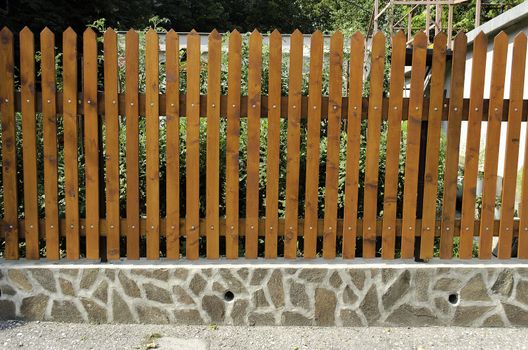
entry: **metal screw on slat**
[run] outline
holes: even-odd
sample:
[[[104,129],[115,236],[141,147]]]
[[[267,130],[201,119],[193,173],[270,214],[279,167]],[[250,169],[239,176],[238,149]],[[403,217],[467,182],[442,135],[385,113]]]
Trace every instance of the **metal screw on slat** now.
[[[151,227],[152,231],[154,228],[153,224]]]
[[[438,107],[436,107],[435,106],[434,111],[438,111]]]
[[[429,231],[430,231],[430,227],[427,227],[426,230]]]
[[[469,231],[469,227],[466,227],[465,230],[468,231]]]
[[[51,100],[48,99],[47,102],[48,104],[51,103]]]
[[[54,225],[50,225],[50,229],[53,229],[54,227]]]
[[[394,110],[397,110],[399,108],[396,106],[394,106]]]
[[[336,104],[335,106],[334,104],[333,109],[336,110],[337,108]]]
[[[514,108],[514,111],[517,112],[518,110],[518,108]]]
[[[110,229],[114,229],[114,225],[110,225]]]
[[[352,230],[352,227],[350,226],[349,225],[348,230]]]
[[[213,230],[214,228],[214,226],[212,224],[210,227],[210,230]]]
[[[272,108],[275,109],[276,107],[276,105],[273,105]]]
[[[194,103],[193,104],[192,102],[191,107],[194,107]]]
[[[379,108],[376,106],[374,106],[374,110],[377,110]]]
[[[9,101],[10,100],[6,98],[5,101],[5,103],[8,103]]]
[[[253,224],[251,227],[250,225],[250,229],[253,230],[254,228]]]
[[[134,106],[134,103],[132,102],[129,104],[132,106]]]
[[[370,225],[367,229],[370,231],[371,229]]]
[[[115,104],[116,104],[116,100],[113,100],[112,103]]]
[[[419,107],[415,107],[415,110],[419,110]]]
[[[391,226],[387,226],[389,227],[386,229],[391,230]]]
[[[90,104],[91,104],[91,100],[88,100],[87,103]]]
[[[33,229],[33,225],[30,225],[30,228]]]
[[[354,106],[354,110],[357,110],[358,107],[356,106]]]
[[[11,225],[9,225],[9,229],[13,229],[13,226]]]
[[[412,230],[412,226],[409,226],[409,230]]]
[[[70,228],[73,229],[74,227],[74,225],[70,225]]]
[[[217,107],[216,106],[213,102],[212,107],[213,108]]]
[[[495,107],[494,110],[496,113],[498,110],[498,108]]]
[[[70,103],[71,103],[71,99],[68,99],[67,102]]]
[[[170,103],[172,104],[169,106],[174,107],[174,103]]]
[[[311,230],[314,228],[311,226],[308,228]]]
[[[273,227],[270,227],[270,231],[273,230]]]
[[[132,225],[131,228],[134,229],[135,229],[135,225]]]
[[[292,230],[293,229],[291,225],[289,228],[289,230]]]
[[[154,106],[154,102],[151,102],[150,105],[152,108]]]
[[[448,227],[447,226],[446,231],[449,231],[451,229]]]
[[[173,226],[172,224],[171,229],[174,230],[175,228],[174,224]]]
[[[488,231],[489,231],[489,227],[486,227],[485,230]]]
[[[234,228],[233,224],[231,227],[230,225],[230,229],[233,230]]]
[[[455,106],[454,111],[458,111],[458,108],[456,107]]]
[[[252,108],[256,108],[256,105],[254,104],[253,103]]]
[[[94,225],[90,225],[90,229],[93,229],[94,227]]]
[[[480,109],[477,107],[475,107],[475,111],[478,111]]]
[[[26,102],[29,103],[31,101],[28,99],[26,99]]]
[[[329,230],[332,230],[332,227],[329,227]]]
[[[509,231],[509,228],[506,228],[506,231]]]
[[[314,111],[316,108],[317,110],[317,106],[313,106]]]
[[[294,108],[292,109],[296,109],[296,106],[295,105],[291,106]]]
[[[234,108],[237,106],[234,104],[231,106]]]

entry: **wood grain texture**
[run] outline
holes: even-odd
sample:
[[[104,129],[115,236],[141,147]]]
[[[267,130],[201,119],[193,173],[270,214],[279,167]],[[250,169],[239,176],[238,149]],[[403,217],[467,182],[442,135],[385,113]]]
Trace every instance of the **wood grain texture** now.
[[[321,31],[316,31],[311,35],[310,56],[310,73],[309,77],[307,137],[306,174],[305,208],[304,243],[304,259],[312,259],[316,257],[319,186],[320,148],[321,110],[322,73],[323,57],[323,35]]]
[[[399,169],[400,149],[402,114],[403,95],[406,42],[405,34],[400,30],[392,39],[391,71],[390,74],[390,95],[388,115],[388,123],[386,161],[386,167],[384,183],[383,225],[382,228],[382,259],[394,259],[395,252],[396,224]]]
[[[303,36],[301,32],[297,30],[291,35],[288,92],[289,97],[288,106],[287,143],[286,187],[286,199],[285,218],[286,230],[284,238],[284,257],[287,259],[294,259],[297,255],[298,217],[299,182],[300,164],[300,127],[302,75],[303,45]]]

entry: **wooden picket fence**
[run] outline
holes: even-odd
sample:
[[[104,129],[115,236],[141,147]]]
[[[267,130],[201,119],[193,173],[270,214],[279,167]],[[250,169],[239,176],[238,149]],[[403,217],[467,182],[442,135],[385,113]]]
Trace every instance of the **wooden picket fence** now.
[[[517,166],[521,122],[526,121],[527,107],[523,97],[527,40],[523,32],[514,39],[509,101],[504,99],[508,38],[503,32],[495,37],[490,99],[483,99],[487,38],[480,34],[474,42],[470,100],[463,97],[467,44],[463,32],[454,38],[449,99],[445,97],[447,38],[443,32],[434,39],[430,92],[424,97],[428,38],[420,32],[412,42],[412,67],[409,97],[404,96],[406,53],[406,36],[400,32],[391,39],[389,97],[383,96],[387,38],[379,32],[373,38],[370,54],[369,97],[363,97],[365,40],[359,32],[349,39],[350,58],[344,66],[344,35],[337,31],[330,38],[328,96],[322,95],[323,36],[319,31],[311,35],[308,95],[302,95],[303,57],[303,35],[297,30],[290,36],[288,96],[281,96],[282,36],[275,30],[269,38],[269,94],[261,95],[263,49],[262,35],[255,31],[249,37],[249,58],[242,57],[242,37],[236,30],[228,38],[228,94],[220,95],[222,38],[216,30],[209,35],[207,64],[201,56],[199,35],[193,31],[187,36],[185,93],[180,92],[180,37],[173,31],[166,33],[166,91],[160,95],[159,72],[159,36],[153,29],[146,33],[145,63],[146,91],[139,93],[139,35],[133,30],[126,33],[126,82],[124,92],[118,89],[118,35],[109,28],[103,38],[104,67],[98,71],[98,39],[90,28],[82,36],[82,61],[76,33],[69,28],[62,34],[62,92],[57,89],[55,35],[46,28],[40,35],[40,83],[36,80],[35,39],[30,29],[21,30],[17,47],[12,33],[5,27],[0,33],[0,107],[2,127],[2,158],[4,211],[0,237],[5,237],[5,259],[18,259],[21,239],[25,239],[25,258],[40,259],[44,246],[47,260],[61,259],[60,242],[65,237],[65,259],[98,259],[105,254],[108,260],[139,259],[141,237],[146,237],[146,259],[160,259],[160,239],[166,241],[161,257],[199,259],[201,242],[205,241],[207,259],[233,258],[314,258],[319,255],[318,238],[322,238],[322,256],[327,259],[380,256],[384,259],[432,258],[436,243],[441,259],[452,259],[454,239],[459,236],[459,258],[471,259],[474,237],[478,238],[478,258],[491,259],[493,235],[499,237],[498,258],[511,258],[513,239],[518,236],[518,257],[528,258],[528,178],[524,172],[519,219],[514,219]],[[36,113],[43,113],[45,216],[39,217],[37,199]],[[140,216],[138,120],[146,117],[146,217]],[[499,221],[494,219],[501,121],[507,121],[506,159]],[[200,118],[207,118],[206,216],[200,218]],[[122,126],[120,116],[126,116],[126,217],[120,217],[119,130]],[[476,193],[481,124],[487,123],[483,198],[480,219],[476,218]],[[327,147],[324,192],[324,217],[318,217],[321,119],[327,121]],[[462,121],[468,121],[461,218],[455,215]],[[286,198],[279,198],[280,119],[287,119]],[[240,118],[247,118],[247,152],[241,156],[247,164],[246,198],[239,198]],[[341,126],[346,126],[346,167],[343,216],[338,218],[340,144]],[[397,217],[400,148],[403,122],[407,125],[402,218]],[[166,116],[166,188],[160,188],[159,116]],[[307,118],[306,192],[299,194],[301,123]],[[65,217],[59,217],[57,146],[64,148]],[[226,181],[220,185],[220,119],[227,118]],[[185,117],[185,198],[180,193],[180,117]],[[379,180],[380,134],[383,121],[388,124],[385,179]],[[86,216],[79,216],[79,168],[85,171]],[[22,114],[23,160],[16,159],[16,113]],[[441,122],[447,121],[447,159],[439,165]],[[248,96],[241,96],[241,59],[249,59]],[[17,163],[23,161],[23,219],[17,197]],[[442,215],[437,215],[438,167],[444,167]],[[267,154],[260,155],[261,118],[268,118]],[[259,202],[259,168],[266,166],[265,203]],[[365,151],[366,159],[363,188],[358,188],[360,153]],[[220,186],[226,186],[226,215],[220,218],[219,206]],[[104,162],[99,157],[102,119],[105,124],[106,150]],[[207,95],[200,95],[200,71],[207,69]],[[361,122],[367,119],[366,150],[361,149]],[[166,191],[166,216],[160,216],[160,191]],[[305,195],[304,217],[298,217],[298,196]],[[64,140],[57,138],[57,119],[63,118]],[[384,200],[378,207],[379,182],[383,182]],[[279,217],[278,201],[285,200],[285,217]],[[246,200],[246,215],[239,215],[239,200]],[[363,216],[358,218],[359,195],[363,195]],[[98,74],[104,76],[104,91],[98,91]],[[84,158],[78,158],[78,143],[84,144]],[[180,217],[180,204],[185,202],[186,217]],[[119,254],[123,250],[121,237],[126,237],[126,255]],[[101,184],[99,174],[102,167],[107,175]],[[105,210],[100,210],[103,191],[106,199]],[[265,217],[259,217],[259,206],[265,206]],[[343,69],[349,80],[343,82]],[[417,199],[423,190],[423,203]],[[426,143],[423,126],[426,121]]]

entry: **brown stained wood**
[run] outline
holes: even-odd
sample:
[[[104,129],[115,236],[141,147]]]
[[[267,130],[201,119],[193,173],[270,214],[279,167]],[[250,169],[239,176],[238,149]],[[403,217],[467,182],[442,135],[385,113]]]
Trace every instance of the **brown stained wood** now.
[[[99,126],[97,108],[97,45],[95,32],[91,28],[87,28],[83,35],[83,93],[84,115],[84,143],[86,202],[86,223],[87,227],[86,246],[86,258],[94,260],[99,258],[99,155],[98,132]]]
[[[2,179],[4,207],[4,213],[3,217],[4,223],[2,226],[5,236],[5,246],[4,257],[8,260],[14,260],[19,258],[18,219],[17,181],[16,158],[16,125],[14,99],[14,61],[13,34],[8,28],[4,27],[0,32],[0,108],[2,127]]]
[[[69,27],[63,34],[63,96],[64,149],[65,199],[66,221],[66,257],[70,260],[78,260],[80,256],[79,223],[79,213],[78,192],[79,188],[78,177],[78,151],[77,147],[78,143],[77,118],[77,54],[77,34]]]
[[[453,46],[453,54],[451,74],[451,80],[448,123],[446,153],[444,177],[444,190],[442,203],[442,217],[440,247],[440,259],[451,259],[453,252],[454,223],[455,217],[459,151],[461,120],[465,69],[467,45],[467,38],[465,34],[461,32],[455,38]]]
[[[127,246],[127,259],[136,260],[140,259],[139,234],[140,223],[139,216],[139,108],[138,94],[139,60],[139,38],[138,33],[133,30],[129,30],[126,35],[125,58],[126,62],[125,73],[125,105],[126,129],[126,202]]]
[[[152,260],[159,259],[160,253],[159,233],[160,227],[159,198],[159,95],[159,73],[158,69],[159,61],[159,42],[157,33],[153,28],[146,33],[146,52],[145,56],[146,94],[146,194],[147,228],[147,259]]]
[[[499,238],[498,249],[498,259],[506,259],[511,258],[515,202],[515,195],[516,189],[518,156],[523,94],[524,90],[525,70],[527,42],[526,34],[522,32],[515,36],[512,59],[512,71],[510,85],[510,97],[509,116],[506,141],[506,153],[504,165],[503,190],[502,194]]]
[[[326,172],[325,195],[324,234],[323,235],[323,257],[326,259],[334,259],[336,256],[336,242],[338,191],[340,139],[341,123],[340,117],[341,113],[342,93],[343,39],[343,34],[337,30],[332,36],[330,40],[329,95],[329,101],[327,143],[327,151]]]
[[[180,86],[179,73],[179,37],[177,33],[171,30],[167,33],[166,40],[166,93],[167,97],[166,102],[166,168],[166,222],[165,229],[166,233],[167,259],[178,259],[180,256],[179,226],[180,210],[180,195],[179,158],[180,154],[179,143],[179,129],[180,125],[179,112],[179,90]]]
[[[368,116],[367,141],[365,174],[364,197],[363,232],[365,232],[363,239],[363,258],[374,258],[376,254],[376,239],[375,235],[376,229],[375,225],[377,220],[377,204],[378,182],[380,138],[381,119],[383,95],[384,66],[385,60],[385,38],[382,32],[379,32],[374,35],[372,47],[371,60],[370,93],[370,100]]]
[[[360,153],[361,115],[362,107],[363,75],[365,44],[365,39],[361,33],[357,32],[352,36],[350,43],[350,48],[351,56],[349,66],[348,99],[349,107],[347,117],[346,173],[345,178],[345,185],[343,237],[343,258],[350,259],[355,257],[358,217],[357,219],[358,205],[359,161]]]
[[[54,35],[47,27],[40,33],[41,63],[41,78],[42,94],[43,132],[44,170],[45,219],[46,223],[44,228],[46,244],[46,260],[58,260],[60,257],[59,246],[59,228],[58,205],[58,170],[57,147],[57,126],[56,103],[56,93],[55,48],[55,40]]]
[[[219,259],[219,235],[220,229],[219,208],[220,192],[219,188],[220,158],[219,144],[220,140],[220,109],[221,55],[221,35],[215,30],[209,35],[208,50],[207,112],[207,118],[206,179],[206,224],[207,228],[206,251],[206,255],[208,259]]]
[[[289,65],[289,82],[288,93],[289,97],[288,110],[287,138],[286,195],[285,222],[287,229],[284,240],[284,255],[285,259],[293,259],[297,257],[298,215],[299,181],[300,163],[300,126],[301,104],[302,72],[303,48],[303,36],[300,31],[295,30],[291,37]]]
[[[508,46],[508,37],[506,33],[502,32],[494,38],[490,94],[487,129],[486,134],[486,142],[484,166],[484,174],[480,228],[479,229],[480,234],[478,254],[480,259],[491,259],[492,247],[493,227],[495,215],[498,160],[503,109],[504,100],[505,76]]]
[[[113,29],[109,28],[104,32],[104,76],[105,110],[106,152],[105,164],[106,168],[106,218],[108,222],[107,249],[107,260],[118,260],[120,257],[120,240],[119,236],[120,228],[120,199],[119,159],[120,155],[119,150],[119,123],[118,106],[117,102],[118,98],[118,64],[117,41],[117,34]]]
[[[37,199],[37,173],[36,132],[35,93],[35,53],[34,36],[27,26],[20,33],[20,86],[22,102],[21,106],[22,116],[23,162],[24,211],[26,238],[26,258],[29,260],[39,260],[38,206]]]
[[[235,30],[229,35],[228,70],[228,96],[227,119],[226,163],[226,221],[228,231],[226,237],[226,258],[231,259],[238,258],[239,230],[238,222],[239,206],[239,163],[240,117],[241,48],[241,36],[239,32]]]
[[[323,53],[323,35],[321,31],[316,31],[311,35],[310,56],[310,64],[308,102],[307,142],[306,167],[305,219],[304,232],[304,259],[311,259],[316,258],[318,209],[320,152],[321,106],[322,75]]]
[[[406,154],[404,176],[403,217],[402,233],[401,256],[404,259],[414,257],[414,248],[415,242],[414,237],[416,228],[414,225],[416,215],[418,179],[422,114],[426,56],[427,44],[427,37],[423,32],[419,32],[414,38],[413,43],[413,56],[411,74],[411,82],[409,108],[409,113],[407,127],[407,137]]]
[[[390,97],[388,111],[388,124],[385,179],[383,213],[382,242],[382,259],[394,259],[395,251],[396,225],[399,167],[402,112],[404,80],[405,57],[406,51],[406,38],[404,32],[400,31],[392,38],[391,68],[390,77]]]
[[[480,141],[482,118],[482,110],[485,76],[485,70],[481,68],[486,66],[487,44],[486,36],[481,32],[474,41],[473,46],[472,69],[469,118],[464,169],[463,191],[461,221],[462,225],[460,234],[459,255],[460,259],[471,259],[473,247],[473,229],[472,222],[474,222],[475,216],[476,192],[480,146]]]
[[[199,139],[200,117],[200,38],[197,32],[193,30],[188,37],[187,50],[187,107],[186,120],[187,124],[186,155],[186,224],[185,232],[186,236],[186,254],[188,259],[194,260],[199,258],[199,234],[198,230],[199,226]]]
[[[245,257],[249,259],[256,259],[258,254],[258,230],[259,208],[259,176],[260,154],[260,108],[262,64],[262,37],[259,32],[255,30],[250,36],[249,42],[248,95],[248,104],[247,153],[246,208],[246,226]]]
[[[282,35],[275,29],[270,36],[269,71],[269,80],[267,108],[268,112],[268,129],[266,169],[267,178],[266,191],[266,199],[265,203],[266,209],[265,244],[265,259],[272,259],[277,257],[278,229],[279,224],[278,213],[278,200],[279,192],[278,187],[279,175],[280,123],[281,111],[285,110],[281,106],[281,76],[282,54]]]
[[[445,77],[447,38],[445,33],[439,33],[434,40],[434,46],[432,70],[432,74],[430,86],[430,94],[429,117],[427,135],[426,157],[424,183],[424,200],[422,214],[422,227],[420,247],[420,256],[423,260],[433,258],[434,239],[436,228],[435,224],[436,220],[437,207],[436,207],[438,192],[438,177],[441,129],[441,119],[443,108],[443,101],[445,82]]]

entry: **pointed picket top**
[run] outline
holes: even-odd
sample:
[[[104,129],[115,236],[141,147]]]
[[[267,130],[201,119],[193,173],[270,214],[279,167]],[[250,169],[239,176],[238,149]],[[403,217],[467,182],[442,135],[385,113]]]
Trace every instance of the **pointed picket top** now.
[[[95,39],[96,38],[96,34],[94,30],[90,27],[86,28],[83,34],[83,40],[91,39]]]
[[[331,37],[331,40],[343,40],[344,36],[342,32],[341,31],[337,31],[333,33]]]
[[[230,40],[231,38],[236,39],[241,38],[241,36],[240,32],[236,29],[234,29],[234,30],[230,32]]]
[[[508,40],[508,36],[504,31],[500,31],[494,38],[494,44],[499,42],[502,41]]]
[[[273,38],[282,38],[282,34],[276,29],[270,34],[270,39]]]
[[[255,29],[251,32],[250,36],[250,40],[252,38],[261,38],[261,36],[260,32],[256,29]]]
[[[403,30],[400,30],[396,32],[397,33],[393,35],[393,39],[395,39],[402,40],[402,38],[406,40],[406,36]]]
[[[146,37],[147,40],[154,40],[154,37],[157,41],[158,37],[158,34],[156,30],[152,28],[150,28],[147,32],[145,37]]]
[[[136,41],[139,40],[139,36],[138,32],[133,29],[129,29],[126,33],[125,36],[126,42],[132,41]]]
[[[77,37],[77,33],[74,31],[72,27],[68,27],[63,33],[63,37],[70,38],[75,38]]]
[[[465,33],[466,32],[461,31],[459,32],[458,32],[454,39],[454,42],[460,44],[458,45],[467,44],[467,37]]]
[[[198,32],[194,29],[192,29],[189,33],[189,35],[195,36],[193,35],[198,35]]]
[[[302,32],[298,29],[295,29],[293,33],[291,35],[292,40],[295,37],[301,37],[303,36]]]
[[[434,49],[436,50],[437,48],[440,49],[446,50],[447,46],[447,36],[445,32],[439,32],[435,37],[433,43]]]
[[[11,37],[11,39],[13,35],[11,31],[8,27],[4,26],[0,32],[0,37],[1,35],[2,39],[7,37],[7,38]]]
[[[323,37],[323,33],[319,30],[317,30],[313,32],[311,36],[312,40],[315,38],[318,39]]]
[[[113,28],[109,27],[110,28],[107,28],[103,35],[105,39],[107,38],[111,38],[116,37],[117,33],[116,32]]]
[[[24,28],[20,31],[19,35],[21,36],[19,37],[33,36],[33,33],[28,26],[24,26]]]
[[[217,28],[213,29],[209,35],[209,39],[212,40],[218,40],[222,37],[221,36],[217,29],[215,29]]]
[[[414,37],[412,43],[413,47],[421,48],[425,48],[427,47],[427,43],[428,41],[427,36],[423,31],[419,31]]]
[[[514,45],[526,45],[527,37],[525,33],[523,32],[519,32],[514,38]]]
[[[372,40],[372,44],[373,46],[377,44],[375,43],[380,43],[381,41],[384,45],[385,41],[385,35],[380,31],[379,31],[375,33]],[[355,36],[357,34],[356,32]]]
[[[41,38],[52,38],[54,37],[54,33],[46,26],[41,32],[40,34]]]
[[[474,46],[481,45],[487,46],[487,36],[483,33],[485,32],[481,31],[480,32],[476,37],[474,40]]]
[[[168,38],[175,39],[173,38],[178,38],[178,36],[177,32],[172,29],[171,29],[166,33],[166,37]]]

